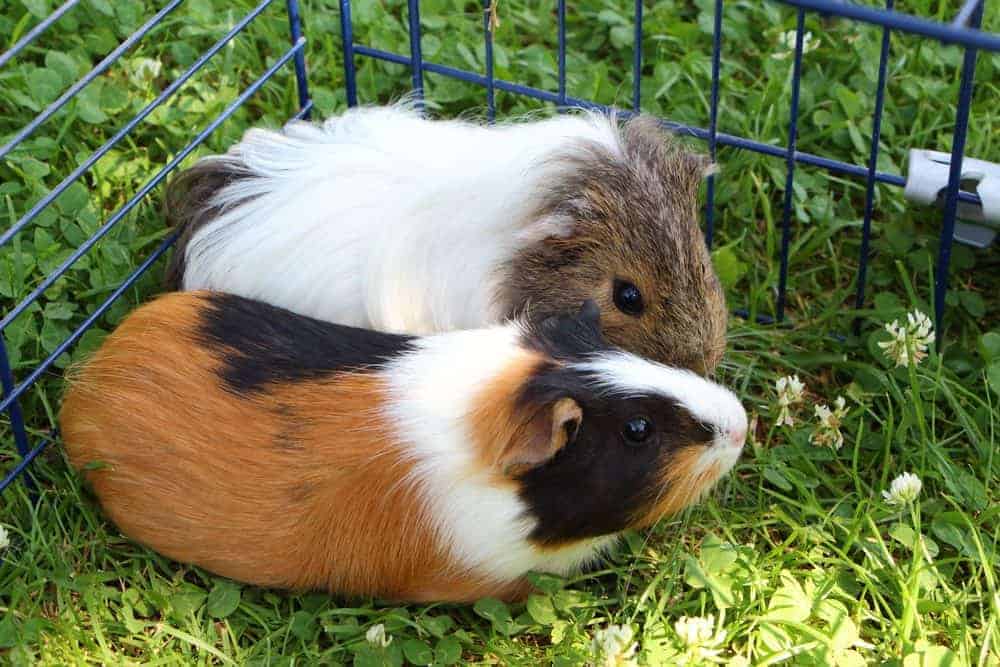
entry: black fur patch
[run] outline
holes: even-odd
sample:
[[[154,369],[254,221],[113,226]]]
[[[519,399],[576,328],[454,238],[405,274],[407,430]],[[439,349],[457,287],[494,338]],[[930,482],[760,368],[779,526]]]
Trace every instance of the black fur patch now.
[[[295,485],[289,488],[288,496],[293,506],[306,502],[317,490],[317,484],[302,480],[298,480]]]
[[[569,396],[581,406],[583,417],[576,438],[567,444],[551,461],[520,476],[520,495],[538,522],[531,538],[540,544],[556,545],[618,532],[628,527],[666,491],[662,486],[665,467],[670,465],[672,456],[686,446],[710,446],[715,433],[670,399],[652,395],[632,397],[607,396],[596,390],[593,377],[571,367],[553,367],[543,370],[527,385],[521,399],[525,403],[548,406],[560,398]],[[654,434],[641,445],[631,444],[623,434],[625,423],[639,415],[646,418],[654,424]]]
[[[204,226],[222,214],[222,209],[211,204],[212,199],[220,190],[240,180],[253,177],[253,172],[228,156],[224,158],[215,157],[204,159],[180,174],[168,184],[164,202],[164,212],[169,225],[180,232],[165,273],[165,286],[171,290],[181,289],[185,267],[186,248],[193,236]]]
[[[592,299],[583,302],[576,315],[559,314],[550,316],[538,321],[529,321],[524,342],[526,346],[537,350],[557,360],[579,360],[589,354],[613,349],[605,341],[601,332],[600,309]]]
[[[223,362],[220,374],[225,387],[236,394],[246,394],[265,390],[269,384],[324,378],[335,373],[377,366],[409,349],[413,337],[386,333],[329,323],[304,316],[261,302],[223,293],[212,293],[205,297],[205,304],[197,330],[197,342],[218,352]]]
[[[302,438],[308,423],[304,418],[296,414],[294,407],[286,403],[282,403],[274,408],[274,413],[279,419],[282,427],[274,442],[275,449],[286,452],[298,452],[304,450]]]

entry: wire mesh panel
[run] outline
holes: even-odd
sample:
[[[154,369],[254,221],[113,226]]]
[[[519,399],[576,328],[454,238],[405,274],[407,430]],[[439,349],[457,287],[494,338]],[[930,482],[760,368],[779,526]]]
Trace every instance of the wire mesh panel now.
[[[152,174],[134,194],[39,281],[29,294],[4,313],[0,325],[0,378],[3,390],[0,411],[7,414],[19,459],[0,481],[0,491],[9,486],[48,445],[50,437],[32,444],[27,431],[19,401],[55,364],[173,244],[177,233],[169,234],[108,295],[88,316],[22,377],[15,378],[4,334],[15,320],[35,306],[43,295],[131,212],[186,158],[286,65],[292,64],[297,82],[299,117],[307,117],[311,108],[304,58],[305,38],[302,34],[298,0],[286,0],[284,5],[291,45],[279,54],[204,128],[194,131],[186,144]],[[81,159],[80,164],[0,234],[0,249],[15,243],[72,186],[104,157],[116,149],[146,120],[169,100],[190,80],[273,4],[275,0],[264,0],[245,15],[236,19],[232,26],[157,95],[126,122],[100,147]],[[107,71],[146,36],[161,26],[166,18],[179,7],[183,0],[171,0],[4,143],[0,148],[0,159],[7,156],[51,120],[92,82]],[[74,9],[80,0],[69,0],[28,32],[0,57],[0,67],[10,64],[61,18]],[[30,475],[24,478],[30,485]]]
[[[980,196],[960,189],[961,170],[978,50],[1000,51],[1000,35],[979,31],[986,0],[966,0],[950,24],[938,22],[894,11],[894,0],[886,0],[884,8],[867,7],[837,0],[774,0],[796,8],[790,100],[784,146],[718,131],[720,83],[726,79],[721,66],[722,39],[726,8],[723,0],[714,0],[709,121],[707,129],[663,118],[663,125],[678,132],[707,141],[710,155],[714,158],[720,145],[784,159],[785,165],[784,197],[781,213],[780,266],[773,319],[784,320],[788,285],[796,165],[805,165],[864,180],[866,185],[861,248],[854,300],[857,308],[864,306],[876,183],[904,187],[907,181],[902,175],[878,170],[879,146],[892,32],[897,31],[964,47],[960,92],[955,102],[951,171],[943,209],[940,250],[937,263],[934,298],[936,321],[942,321],[951,251],[959,202],[979,207]],[[875,100],[870,139],[871,152],[867,164],[857,164],[797,150],[800,88],[804,50],[805,21],[809,11],[883,28],[877,85],[871,93]],[[557,88],[555,92],[495,78],[490,16],[496,8],[484,0],[486,52],[484,74],[428,61],[422,57],[419,3],[415,0],[408,1],[409,56],[354,42],[349,0],[342,0],[341,20],[348,103],[358,104],[356,56],[409,66],[418,103],[422,98],[425,71],[485,87],[488,119],[496,115],[495,89],[557,105],[611,111],[610,107],[566,94],[566,2],[557,0]],[[634,8],[631,110],[612,109],[626,117],[640,110],[643,30],[643,3],[637,0]],[[706,239],[711,248],[715,234],[715,176],[707,182]],[[769,316],[756,317],[765,322],[774,321]]]
[[[726,89],[727,69],[722,57],[728,7],[723,0],[710,0],[704,5],[712,7],[710,61],[707,127],[662,118],[664,126],[705,142],[713,159],[722,147],[744,150],[783,161],[783,189],[778,220],[780,228],[779,262],[773,316],[758,319],[784,320],[790,283],[789,260],[794,240],[795,207],[793,193],[802,167],[817,168],[838,176],[859,179],[864,185],[860,248],[852,301],[857,308],[864,307],[877,185],[904,187],[907,180],[900,174],[879,169],[880,143],[893,36],[904,35],[954,45],[964,50],[956,75],[960,80],[954,111],[949,179],[945,191],[932,301],[939,324],[943,316],[955,225],[960,205],[979,206],[978,194],[961,190],[962,168],[978,53],[984,51],[1000,54],[1000,36],[980,30],[987,0],[966,0],[948,24],[895,11],[893,0],[878,8],[835,0],[779,0],[795,12],[794,37],[791,41],[790,103],[783,119],[782,144],[720,131],[720,100]],[[298,2],[286,0],[284,7],[291,46],[282,53],[272,54],[258,75],[205,127],[192,130],[188,142],[158,168],[131,197],[56,263],[0,320],[0,376],[3,392],[0,411],[7,414],[18,458],[0,481],[1,492],[47,447],[49,437],[33,443],[25,426],[20,403],[28,390],[101,318],[172,245],[176,234],[168,234],[68,335],[60,339],[47,354],[15,377],[5,336],[12,323],[35,307],[40,298],[145,199],[172,171],[282,68],[291,65],[296,78],[298,117],[308,116],[311,107]],[[815,14],[849,20],[881,32],[876,86],[869,93],[874,100],[867,162],[857,163],[799,150],[801,84],[806,51],[806,20]],[[355,42],[351,0],[339,0],[346,104],[359,104],[357,62],[363,58],[409,67],[409,85],[421,106],[429,74],[480,86],[485,94],[485,115],[491,122],[496,118],[499,92],[564,107],[610,110],[606,105],[568,93],[567,2],[556,0],[552,9],[556,17],[554,90],[496,77],[494,33],[497,17],[496,0],[484,0],[482,22],[484,65],[479,72],[425,59],[419,0],[406,0],[408,54]],[[101,145],[0,234],[0,249],[13,244],[79,179],[112,152],[265,11],[275,0],[264,0],[244,16],[235,18],[232,27]],[[170,0],[80,78],[46,106],[28,124],[13,133],[0,148],[0,160],[11,153],[42,126],[53,121],[67,105],[176,10],[183,0]],[[614,112],[628,116],[640,111],[643,101],[644,23],[652,9],[635,0],[632,15],[631,79],[625,107]],[[25,34],[0,57],[0,68],[16,61],[31,44],[76,7],[80,0],[69,0]],[[718,176],[707,178],[706,240],[710,248],[716,241]]]

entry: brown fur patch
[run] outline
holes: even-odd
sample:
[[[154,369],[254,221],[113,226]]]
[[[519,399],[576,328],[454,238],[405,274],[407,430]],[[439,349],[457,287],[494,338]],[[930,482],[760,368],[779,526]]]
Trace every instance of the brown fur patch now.
[[[167,185],[163,209],[169,225],[178,231],[179,235],[165,273],[164,282],[168,289],[176,290],[181,288],[186,267],[186,253],[188,245],[197,232],[224,212],[220,207],[211,205],[212,199],[220,190],[239,180],[252,177],[252,172],[230,155],[225,157],[213,156],[201,159],[193,166],[183,171]]]
[[[565,165],[564,176],[554,181],[531,219],[537,220],[552,216],[574,220],[575,234],[538,241],[521,250],[504,269],[498,299],[510,315],[526,309],[533,319],[575,308],[586,299],[594,299],[600,308],[603,333],[609,342],[651,359],[709,374],[720,361],[725,348],[727,310],[723,292],[712,265],[699,224],[698,192],[708,161],[703,157],[689,152],[660,127],[655,117],[640,117],[627,122],[621,130],[623,156],[613,154],[600,146],[584,144],[561,158]],[[623,313],[614,306],[612,285],[617,278],[635,284],[642,294],[646,310],[638,317]]]
[[[663,494],[654,498],[646,510],[635,520],[634,527],[639,528],[648,527],[666,516],[676,513],[698,500],[719,479],[719,463],[715,462],[705,468],[698,464],[706,453],[706,447],[699,445],[690,445],[671,454],[667,463],[663,467],[662,481],[659,486]]]
[[[519,472],[544,462],[556,454],[566,444],[568,437],[563,425],[574,420],[578,423],[582,416],[579,406],[571,399],[565,398],[553,405],[528,405],[519,403],[519,397],[530,379],[547,361],[538,353],[526,351],[483,388],[474,399],[470,417],[473,442],[478,449],[482,465],[490,472],[512,480]]]
[[[194,343],[202,292],[170,294],[134,312],[83,367],[74,370],[60,416],[63,437],[71,462],[90,481],[107,514],[126,535],[170,557],[248,583],[294,589],[320,588],[339,593],[421,601],[468,601],[489,595],[513,599],[526,594],[524,581],[500,582],[485,580],[456,566],[437,534],[413,475],[406,445],[381,409],[389,398],[386,382],[379,374],[341,373],[325,379],[283,383],[249,396],[237,397],[220,386],[218,354]],[[297,447],[275,446],[294,432]],[[85,469],[93,461],[103,461],[108,467]]]

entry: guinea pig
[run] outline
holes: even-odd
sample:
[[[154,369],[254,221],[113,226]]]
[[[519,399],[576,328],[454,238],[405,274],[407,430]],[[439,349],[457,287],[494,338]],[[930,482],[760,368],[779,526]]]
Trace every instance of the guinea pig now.
[[[367,331],[319,321],[239,296],[199,291],[165,295],[132,313],[71,378],[59,418],[69,460],[89,481],[106,513],[125,535],[171,558],[250,584],[403,600],[465,602],[488,596],[517,601],[531,591],[525,576],[530,570],[569,574],[595,560],[626,528],[647,526],[692,502],[735,464],[748,429],[745,411],[731,392],[687,370],[668,367],[608,346],[601,338],[596,304],[587,305],[576,315],[419,337]]]
[[[171,288],[220,290],[259,300],[333,323],[418,335],[487,326],[523,314],[535,322],[557,313],[573,312],[582,301],[592,299],[598,304],[607,341],[651,359],[707,374],[715,368],[724,352],[727,312],[724,297],[698,224],[697,190],[711,164],[704,157],[686,151],[650,116],[620,122],[598,113],[567,114],[545,120],[485,126],[467,122],[426,120],[408,107],[355,108],[320,125],[295,121],[280,131],[252,129],[225,155],[205,157],[177,178],[168,189],[166,212],[181,234],[167,274]]]

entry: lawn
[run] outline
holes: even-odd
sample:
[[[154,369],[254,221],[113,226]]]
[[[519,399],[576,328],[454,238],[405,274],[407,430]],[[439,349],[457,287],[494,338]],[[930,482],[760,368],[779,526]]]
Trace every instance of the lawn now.
[[[916,309],[929,314],[940,213],[906,203],[899,188],[877,187],[866,309],[852,310],[864,207],[864,183],[800,165],[797,169],[786,326],[757,324],[757,316],[774,314],[785,176],[783,161],[722,147],[716,193],[716,263],[733,307],[751,314],[730,324],[730,351],[718,377],[742,397],[755,425],[741,463],[704,502],[644,533],[630,533],[603,566],[569,581],[543,576],[527,605],[411,606],[247,588],[170,561],[125,540],[105,519],[66,462],[57,441],[33,465],[36,499],[19,482],[0,497],[0,521],[10,541],[0,552],[0,661],[12,664],[459,664],[606,664],[599,646],[637,644],[633,660],[654,665],[712,660],[734,664],[1000,665],[1000,258],[997,251],[955,247],[942,346],[914,365],[896,366],[885,325]],[[12,309],[260,74],[289,44],[283,3],[275,3],[203,69],[0,251],[0,311]],[[6,230],[255,6],[246,0],[190,0],[0,164],[0,227]],[[799,149],[859,164],[867,161],[881,30],[810,15],[801,91]],[[3,332],[14,372],[22,380],[166,238],[158,186]],[[784,34],[795,26],[795,12],[777,2],[726,1],[719,130],[785,146],[792,61]],[[0,144],[12,135],[163,5],[129,0],[84,0],[0,74]],[[908,148],[950,149],[962,51],[910,36],[895,36],[893,40],[879,168],[903,174]],[[646,111],[702,127],[708,126],[712,0],[662,0],[646,5],[641,104]],[[568,4],[567,94],[605,104],[631,105],[632,3],[625,0],[582,0]],[[495,38],[496,77],[554,91],[557,81],[555,3],[502,1]],[[482,13],[478,2],[427,0],[421,3],[425,60],[483,72]],[[60,368],[87,355],[129,310],[160,289],[160,263],[133,286],[24,398],[22,404],[34,443],[51,434],[61,391]],[[311,89],[318,118],[345,108],[337,1],[306,0],[303,4]],[[287,67],[216,130],[192,156],[225,150],[250,125],[278,126],[298,110],[294,77]],[[1000,53],[980,58],[966,154],[1000,163]],[[408,54],[405,1],[354,1],[355,41]],[[485,93],[473,85],[427,74],[428,109],[437,116],[485,116]],[[404,67],[358,58],[358,93],[363,102],[387,101],[406,93],[410,74]],[[50,0],[0,0],[0,52],[54,8]],[[959,1],[899,0],[901,10],[949,21]],[[543,103],[497,92],[499,118],[546,109]],[[902,472],[918,476],[923,486],[912,503],[883,495]],[[18,460],[6,415],[0,420],[0,472]],[[776,383],[796,374],[805,387],[784,413]],[[985,27],[1000,33],[1000,11],[991,3]],[[822,404],[833,412],[824,421],[814,409]]]

